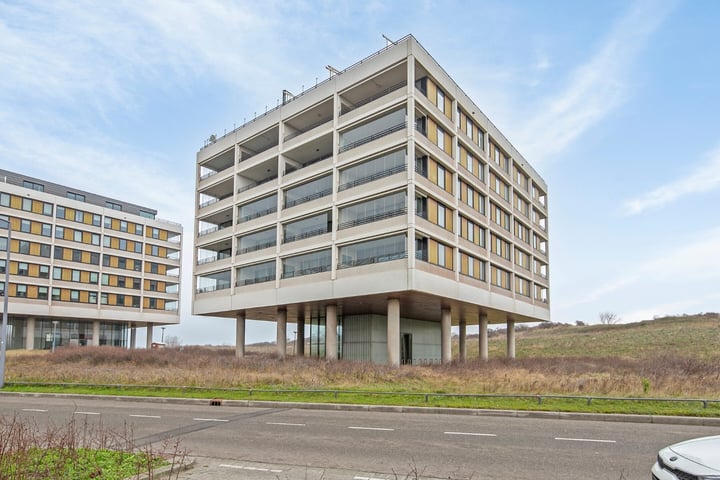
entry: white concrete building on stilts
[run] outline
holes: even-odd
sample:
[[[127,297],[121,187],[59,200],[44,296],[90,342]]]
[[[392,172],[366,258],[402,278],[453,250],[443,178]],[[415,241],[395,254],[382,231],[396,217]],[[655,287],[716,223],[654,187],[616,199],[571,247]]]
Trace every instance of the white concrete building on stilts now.
[[[295,354],[393,364],[450,363],[452,328],[459,327],[460,360],[467,358],[467,330],[477,326],[480,334],[477,357],[488,359],[487,325],[507,325],[507,356],[515,356],[514,324],[549,320],[549,282],[547,185],[540,176],[413,36],[407,36],[342,71],[331,68],[330,78],[296,95],[284,91],[282,104],[219,138],[211,137],[197,154],[193,313],[234,318],[237,323],[237,356],[244,356],[245,319],[276,322],[278,353],[286,355],[288,336],[296,335]]]

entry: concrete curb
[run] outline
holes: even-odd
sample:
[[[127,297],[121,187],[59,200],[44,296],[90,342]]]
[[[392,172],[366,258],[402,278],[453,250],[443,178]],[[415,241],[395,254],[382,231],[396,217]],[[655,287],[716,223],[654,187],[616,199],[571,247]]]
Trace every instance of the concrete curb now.
[[[334,403],[311,403],[245,400],[220,400],[218,407],[224,406],[241,407],[322,410],[430,414],[483,416],[570,420],[660,424],[720,427],[720,417],[695,417],[627,414],[576,413],[567,412],[478,409],[469,409],[442,407],[396,406],[388,405],[365,405]],[[59,398],[81,400],[115,400],[115,401],[160,403],[182,405],[211,405],[212,399],[201,399],[170,397],[148,397],[126,396],[69,394],[53,393],[1,392],[3,396]]]

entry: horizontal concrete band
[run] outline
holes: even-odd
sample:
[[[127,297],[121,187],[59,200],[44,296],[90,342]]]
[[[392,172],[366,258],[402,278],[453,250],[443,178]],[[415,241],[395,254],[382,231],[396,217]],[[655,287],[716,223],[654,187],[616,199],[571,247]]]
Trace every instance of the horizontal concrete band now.
[[[365,411],[397,413],[441,414],[452,415],[487,416],[548,419],[663,424],[702,426],[720,426],[720,417],[702,417],[620,414],[583,413],[543,411],[502,410],[449,408],[445,407],[430,407],[328,403],[280,402],[276,401],[192,399],[172,397],[145,397],[98,395],[9,392],[0,392],[4,396],[61,398],[66,399],[133,401],[193,405],[209,405],[237,407],[302,409],[348,411]]]

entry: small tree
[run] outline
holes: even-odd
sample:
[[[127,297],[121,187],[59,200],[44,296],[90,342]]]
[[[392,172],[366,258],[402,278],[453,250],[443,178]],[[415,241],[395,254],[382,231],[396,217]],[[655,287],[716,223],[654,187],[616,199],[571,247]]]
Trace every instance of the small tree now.
[[[599,320],[601,324],[605,325],[609,325],[618,323],[620,319],[616,313],[608,311],[599,313]]]
[[[182,342],[182,340],[177,336],[172,335],[174,336],[167,336],[165,340],[167,340],[165,342],[167,347],[175,348],[180,346]]]

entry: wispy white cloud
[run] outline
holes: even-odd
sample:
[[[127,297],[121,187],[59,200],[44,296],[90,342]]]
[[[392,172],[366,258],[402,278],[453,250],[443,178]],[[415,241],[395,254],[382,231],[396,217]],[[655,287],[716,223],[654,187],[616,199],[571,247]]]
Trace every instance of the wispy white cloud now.
[[[624,210],[627,215],[636,215],[650,209],[663,207],[685,196],[708,192],[713,190],[720,189],[720,146],[704,155],[704,160],[690,174],[632,198],[624,202]]]
[[[571,301],[562,303],[559,307],[564,308],[591,303],[606,299],[621,291],[626,295],[638,288],[644,291],[665,286],[664,291],[675,291],[675,284],[680,278],[685,285],[696,284],[716,285],[720,280],[720,258],[717,254],[717,249],[720,244],[720,228],[689,233],[679,247],[675,245],[649,259],[623,265],[624,273],[597,286],[582,296]],[[666,302],[672,299],[663,297]]]
[[[577,138],[623,104],[628,99],[629,81],[635,61],[651,37],[674,7],[674,1],[639,0],[632,5],[625,15],[618,19],[595,54],[573,72],[562,90],[542,101],[537,108],[538,113],[529,119],[518,133],[518,144],[523,152],[536,163],[546,160],[566,147]]]

